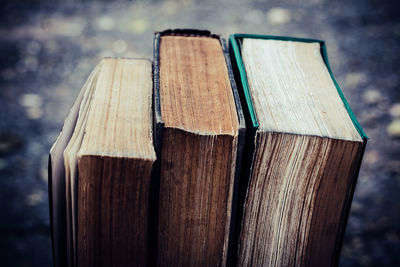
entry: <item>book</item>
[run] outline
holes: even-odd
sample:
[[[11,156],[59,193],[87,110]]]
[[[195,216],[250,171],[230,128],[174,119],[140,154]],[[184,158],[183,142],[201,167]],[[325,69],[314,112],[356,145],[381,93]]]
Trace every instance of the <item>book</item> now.
[[[240,228],[237,232],[238,239],[236,263],[240,266],[329,266],[337,264],[341,244],[360,165],[367,138],[351,110],[331,72],[324,42],[317,40],[286,37],[235,34],[230,36],[230,51],[240,96],[246,121],[246,138],[243,168],[243,178],[240,185]]]
[[[150,209],[150,189],[154,174],[153,168],[156,158],[153,141],[152,94],[152,61],[141,59],[114,59],[108,58],[102,60],[90,75],[75,102],[64,124],[63,129],[50,151],[49,168],[49,183],[50,209],[54,262],[56,266],[125,266],[134,264],[138,266],[148,265],[149,257],[149,240],[151,220]]]
[[[154,41],[154,87],[156,143],[156,152],[160,160],[158,233],[157,248],[157,266],[224,266],[228,263],[234,225],[237,184],[240,172],[240,164],[245,131],[243,116],[225,43],[222,38],[207,31],[177,29],[156,33]]]
[[[49,190],[54,266],[141,266],[266,265],[270,266],[303,265],[327,266],[337,264],[346,223],[367,138],[351,110],[330,70],[324,41],[287,37],[238,34],[230,36],[229,51],[223,38],[204,30],[176,29],[156,33],[154,40],[154,64],[145,59],[103,59],[94,69],[79,94],[50,153],[49,162]]]

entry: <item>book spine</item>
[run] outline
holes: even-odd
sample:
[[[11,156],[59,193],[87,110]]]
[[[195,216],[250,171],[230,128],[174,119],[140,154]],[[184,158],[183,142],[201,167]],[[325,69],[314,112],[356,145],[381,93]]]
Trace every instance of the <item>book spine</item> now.
[[[150,234],[149,247],[150,245],[149,262],[149,266],[156,266],[157,262],[157,250],[158,246],[157,242],[158,236],[158,221],[159,201],[160,181],[161,159],[162,139],[164,128],[164,122],[161,117],[160,96],[159,85],[160,87],[159,72],[159,50],[160,34],[156,33],[154,38],[153,57],[153,104],[152,108],[153,112],[153,138],[156,155],[156,160],[154,164],[151,180],[150,202],[151,214],[150,223],[151,229],[155,229]]]
[[[238,189],[236,193],[237,198],[236,203],[236,218],[234,231],[232,239],[236,241],[232,245],[231,266],[237,266],[237,253],[239,244],[239,240],[242,227],[244,208],[248,185],[249,181],[249,177],[252,165],[256,138],[256,133],[258,126],[254,121],[254,115],[255,113],[251,105],[248,105],[248,101],[244,91],[240,70],[238,66],[238,62],[231,41],[229,43],[229,55],[231,59],[232,73],[233,76],[236,81],[236,87],[237,95],[242,104],[242,111],[245,124],[245,131],[243,143],[243,149],[242,153],[243,157],[242,166],[238,181]]]
[[[225,58],[228,70],[228,73],[232,89],[238,117],[239,121],[239,127],[238,142],[236,164],[234,186],[233,191],[232,204],[231,217],[228,248],[227,266],[234,266],[235,264],[236,253],[238,245],[238,234],[237,234],[240,224],[240,218],[237,216],[240,215],[239,206],[241,202],[239,198],[239,194],[241,181],[241,175],[243,155],[244,150],[245,146],[245,142],[246,128],[244,115],[234,75],[232,64],[229,53],[229,50],[227,46],[224,38],[220,38],[221,45]]]

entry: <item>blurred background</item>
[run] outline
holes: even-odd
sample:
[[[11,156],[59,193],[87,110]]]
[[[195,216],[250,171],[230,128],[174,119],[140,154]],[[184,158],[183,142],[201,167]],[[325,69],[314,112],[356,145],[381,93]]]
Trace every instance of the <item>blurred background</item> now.
[[[101,58],[108,56],[117,57],[143,57],[152,58],[153,32],[170,28],[193,28],[208,29],[227,38],[231,33],[251,33],[325,39],[332,70],[353,110],[370,139],[366,150],[355,193],[340,260],[340,266],[400,266],[400,79],[399,74],[400,60],[400,5],[397,1],[373,0],[331,1],[327,0],[295,1],[232,0],[218,1],[209,0],[131,1],[36,1],[1,1],[0,8],[0,266],[48,266],[52,265],[47,188],[48,184],[47,169],[48,152],[59,132],[72,104],[88,75]]]

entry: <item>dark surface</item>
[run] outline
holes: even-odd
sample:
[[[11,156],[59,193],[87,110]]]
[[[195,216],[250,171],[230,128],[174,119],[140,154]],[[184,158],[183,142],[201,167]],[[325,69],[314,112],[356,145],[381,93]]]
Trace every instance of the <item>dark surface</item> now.
[[[56,1],[52,4],[42,1],[17,1],[1,3],[0,30],[0,248],[2,266],[51,266],[47,185],[47,153],[58,134],[73,102],[90,72],[103,56],[152,58],[153,32],[171,28],[199,28],[222,34],[226,38],[232,33],[249,33],[293,36],[325,40],[332,70],[353,110],[370,139],[368,144],[355,193],[340,260],[340,266],[400,266],[400,120],[400,78],[398,74],[400,55],[400,19],[398,15],[400,7],[396,2],[375,0],[331,1],[314,0],[307,3],[296,1],[225,1],[215,2],[210,0],[200,1],[183,0],[179,1],[96,2]]]

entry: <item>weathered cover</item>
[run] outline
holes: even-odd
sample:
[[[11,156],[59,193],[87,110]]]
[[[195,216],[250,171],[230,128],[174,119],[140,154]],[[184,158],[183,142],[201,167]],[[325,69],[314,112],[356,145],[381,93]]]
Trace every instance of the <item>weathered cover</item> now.
[[[251,170],[255,144],[257,144],[256,135],[259,125],[248,84],[246,72],[241,55],[241,46],[243,38],[264,39],[269,39],[285,41],[307,42],[308,43],[315,42],[320,44],[321,50],[321,54],[332,80],[343,103],[355,127],[363,140],[363,146],[360,159],[358,163],[354,184],[350,188],[346,202],[346,206],[343,212],[342,217],[341,229],[337,239],[335,252],[337,256],[334,265],[338,264],[342,242],[353,196],[355,187],[365,148],[368,138],[351,109],[332,73],[329,63],[326,48],[325,42],[321,40],[300,38],[283,36],[258,35],[252,34],[232,34],[229,38],[229,50],[232,60],[233,69],[239,92],[240,98],[242,102],[243,110],[246,121],[246,139],[244,155],[242,183],[240,186],[239,203],[239,212],[241,218],[243,211],[243,207],[245,199],[250,171]]]
[[[155,33],[154,44],[153,82],[154,90],[153,89],[154,119],[155,120],[154,127],[154,137],[156,152],[158,160],[161,158],[162,136],[164,125],[161,114],[159,85],[160,87],[159,76],[159,52],[161,36],[169,35],[192,36],[201,36],[215,38],[220,41],[222,50],[224,54],[227,66],[230,81],[237,112],[239,125],[237,155],[236,162],[235,177],[232,201],[231,222],[228,250],[228,254],[227,265],[231,265],[232,256],[235,250],[237,241],[235,236],[236,231],[237,213],[237,207],[239,184],[244,146],[245,136],[245,120],[239,96],[228,51],[225,40],[218,35],[214,34],[207,30],[187,29],[169,29],[164,31]]]

